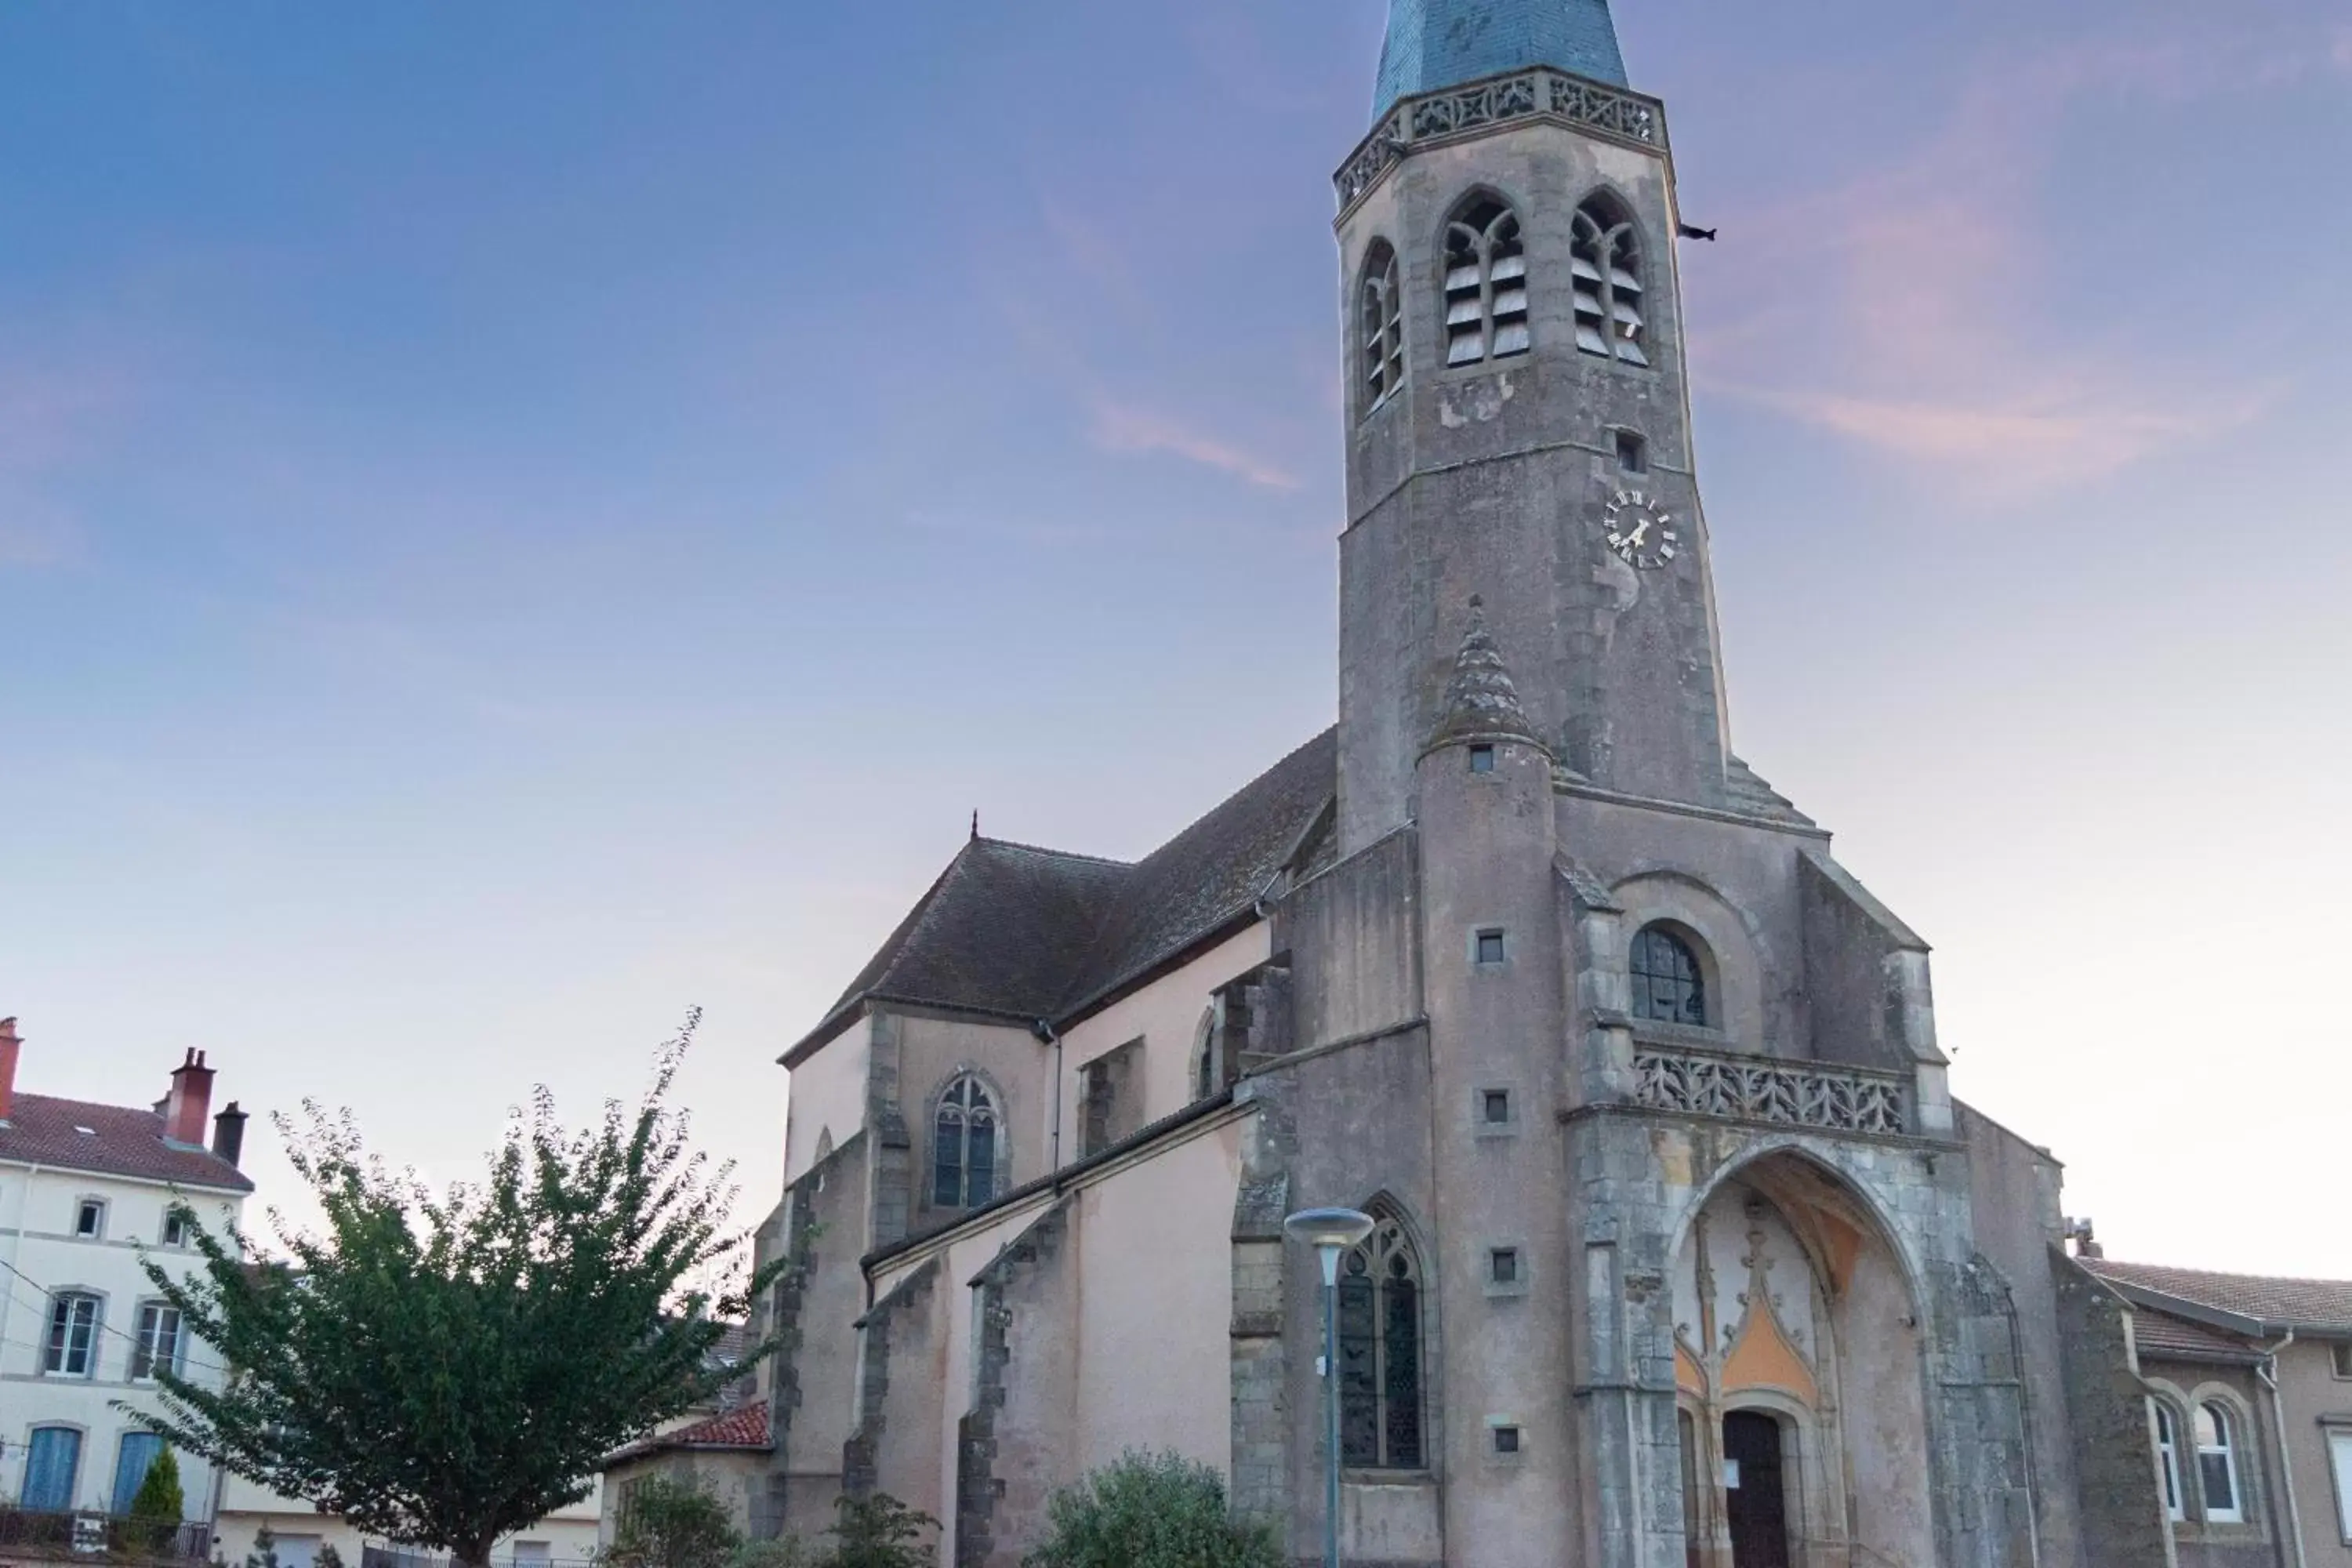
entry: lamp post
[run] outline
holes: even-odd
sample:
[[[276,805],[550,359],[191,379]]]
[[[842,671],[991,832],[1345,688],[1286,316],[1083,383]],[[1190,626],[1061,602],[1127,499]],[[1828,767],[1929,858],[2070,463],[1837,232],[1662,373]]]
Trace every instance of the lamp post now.
[[[1325,1568],[1339,1568],[1339,1527],[1340,1488],[1340,1408],[1337,1363],[1337,1280],[1339,1259],[1345,1252],[1365,1241],[1376,1226],[1369,1215],[1347,1208],[1315,1208],[1294,1213],[1284,1221],[1286,1233],[1316,1248],[1321,1264],[1324,1318],[1322,1365],[1325,1401],[1326,1476]]]

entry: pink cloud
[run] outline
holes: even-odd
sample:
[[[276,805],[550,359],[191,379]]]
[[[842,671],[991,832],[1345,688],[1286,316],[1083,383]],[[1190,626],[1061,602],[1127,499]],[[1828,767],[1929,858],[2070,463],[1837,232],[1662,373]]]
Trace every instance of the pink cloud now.
[[[1741,240],[1740,272],[1723,280],[1731,316],[1705,332],[1703,384],[1882,451],[1964,489],[2004,495],[2082,482],[2123,469],[2172,446],[2204,439],[2256,417],[2272,391],[2172,357],[2168,344],[2119,348],[2093,341],[2079,322],[2041,303],[2051,268],[2046,238],[2032,221],[2053,148],[2073,103],[2092,92],[2174,103],[2253,89],[2309,66],[2314,53],[2307,30],[2202,42],[2179,37],[2053,51],[2034,61],[1984,72],[1967,84],[1942,131],[1905,160],[1807,201],[1725,219]]]
[[[1240,479],[1261,488],[1287,491],[1300,489],[1300,480],[1291,473],[1219,437],[1199,430],[1173,416],[1099,398],[1094,403],[1091,438],[1098,449],[1119,454],[1165,453]]]

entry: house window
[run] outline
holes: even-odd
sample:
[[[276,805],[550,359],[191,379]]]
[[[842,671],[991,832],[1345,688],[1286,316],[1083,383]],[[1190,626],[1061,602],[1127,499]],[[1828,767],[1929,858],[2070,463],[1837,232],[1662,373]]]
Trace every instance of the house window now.
[[[989,1091],[975,1075],[964,1074],[953,1081],[940,1098],[935,1122],[934,1155],[935,1175],[933,1202],[937,1206],[959,1209],[979,1207],[995,1196],[998,1159],[999,1111]]]
[[[2240,1523],[2244,1516],[2231,1414],[2223,1406],[2210,1401],[2200,1405],[2196,1418],[2196,1437],[2206,1521],[2216,1523]]]
[[[1646,441],[1639,434],[1627,430],[1618,430],[1615,435],[1616,463],[1622,471],[1632,475],[1646,472]]]
[[[1475,961],[1481,965],[1500,965],[1506,962],[1506,946],[1505,932],[1500,930],[1481,930],[1475,934]]]
[[[163,1439],[151,1432],[135,1431],[123,1434],[121,1440],[110,1510],[116,1516],[127,1516],[150,1468],[163,1450]]]
[[[2330,1347],[2334,1374],[2337,1379],[2352,1381],[2352,1342],[2335,1342]]]
[[[1444,299],[1449,367],[1523,354],[1531,345],[1524,246],[1517,216],[1502,203],[1488,197],[1475,199],[1450,223],[1447,235]]]
[[[165,1303],[152,1302],[142,1306],[131,1364],[132,1380],[152,1379],[159,1372],[181,1373],[185,1342],[180,1310]]]
[[[1400,261],[1392,248],[1383,242],[1375,246],[1368,260],[1361,299],[1361,322],[1365,408],[1367,412],[1382,405],[1402,387],[1404,372]]]
[[[1516,1285],[1519,1280],[1519,1254],[1516,1248],[1503,1247],[1490,1250],[1489,1276],[1490,1283],[1497,1285]]]
[[[36,1427],[30,1435],[24,1479],[19,1497],[19,1507],[26,1512],[63,1512],[74,1505],[82,1434],[72,1427]]]
[[[2163,1403],[2151,1400],[2150,1404],[2168,1517],[2177,1522],[2186,1516],[2181,1495],[2177,1426],[2171,1412]]]
[[[1511,1120],[1510,1095],[1506,1089],[1488,1089],[1482,1092],[1483,1121],[1489,1126],[1507,1125]]]
[[[96,1199],[83,1199],[78,1205],[74,1234],[78,1238],[102,1239],[104,1233],[107,1206],[103,1201]]]
[[[1572,222],[1571,255],[1577,343],[1582,352],[1646,367],[1649,362],[1644,346],[1643,293],[1638,229],[1612,199],[1597,196],[1579,209]]]
[[[1703,974],[1692,944],[1664,925],[1650,925],[1638,931],[1632,945],[1630,959],[1633,1015],[1638,1018],[1703,1027],[1707,1022]]]
[[[1338,1291],[1342,1462],[1355,1468],[1418,1468],[1424,1463],[1423,1436],[1421,1299],[1417,1261],[1400,1221],[1381,1216],[1370,1237],[1342,1259]]]
[[[97,1296],[79,1292],[61,1292],[53,1299],[43,1369],[52,1374],[85,1377],[94,1374],[100,1302]]]
[[[162,1233],[162,1245],[167,1247],[179,1248],[188,1245],[191,1233],[191,1217],[185,1210],[174,1207],[166,1214]]]
[[[2330,1458],[2338,1506],[2341,1538],[2346,1542],[2352,1542],[2352,1432],[2330,1431],[2328,1437]]]
[[[533,1568],[551,1563],[551,1542],[543,1541],[516,1541],[512,1546],[512,1561],[516,1568]]]
[[[1496,748],[1488,743],[1469,747],[1469,771],[1474,773],[1493,773],[1496,770]]]

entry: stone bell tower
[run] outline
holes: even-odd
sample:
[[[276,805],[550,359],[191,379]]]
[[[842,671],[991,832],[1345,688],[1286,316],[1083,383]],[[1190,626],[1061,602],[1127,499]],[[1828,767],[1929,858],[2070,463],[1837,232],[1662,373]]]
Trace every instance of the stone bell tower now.
[[[1623,795],[1720,808],[1739,786],[1731,775],[1706,534],[1695,482],[1675,243],[1678,219],[1663,106],[1629,89],[1606,0],[1394,0],[1369,137],[1338,176],[1348,394],[1348,528],[1342,544],[1340,836],[1347,852],[1415,816],[1414,761],[1436,722],[1469,598],[1481,595],[1493,636],[1511,662],[1531,724],[1570,779]]]

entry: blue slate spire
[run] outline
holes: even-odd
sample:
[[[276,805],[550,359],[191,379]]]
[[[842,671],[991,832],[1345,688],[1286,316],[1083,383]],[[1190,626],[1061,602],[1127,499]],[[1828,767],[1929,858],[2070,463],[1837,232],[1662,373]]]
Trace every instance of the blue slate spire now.
[[[1392,0],[1376,91],[1374,115],[1384,115],[1399,100],[1500,73],[1543,64],[1618,86],[1629,85],[1607,0]]]

